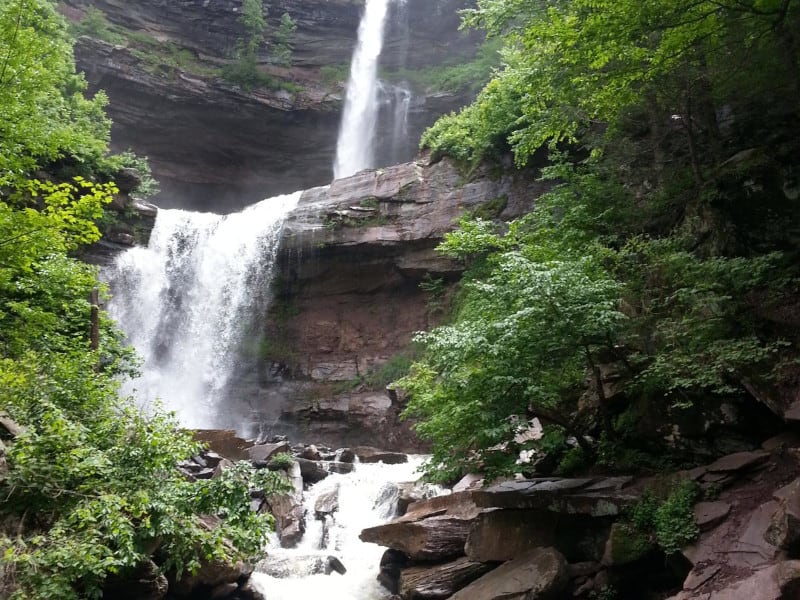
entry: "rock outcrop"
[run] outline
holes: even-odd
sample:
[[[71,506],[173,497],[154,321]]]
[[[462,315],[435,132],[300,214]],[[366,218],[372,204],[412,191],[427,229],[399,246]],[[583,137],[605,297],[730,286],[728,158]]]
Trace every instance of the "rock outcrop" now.
[[[795,600],[800,592],[798,529],[800,440],[783,435],[781,444],[764,443],[771,450],[735,453],[693,470],[645,478],[619,477],[554,478],[501,482],[411,504],[406,515],[363,531],[360,539],[388,547],[381,564],[380,582],[403,600],[422,598],[446,598],[470,600],[553,598],[594,598],[613,593],[620,598],[664,597],[673,594],[672,600],[722,600],[746,598],[754,600]],[[695,542],[671,557],[665,556],[655,532],[638,529],[628,510],[646,494],[665,499],[671,488],[692,479],[705,497],[717,497],[697,503],[693,514],[700,533]]]
[[[362,173],[303,193],[297,209],[287,219],[273,287],[273,302],[264,320],[263,341],[251,344],[261,350],[249,365],[243,363],[229,396],[234,404],[240,398],[242,406],[231,413],[257,419],[255,426],[271,422],[274,432],[336,446],[372,445],[392,450],[409,451],[420,449],[416,438],[398,418],[404,399],[385,387],[410,363],[409,349],[414,333],[436,324],[445,312],[451,285],[459,278],[464,266],[436,253],[435,248],[463,214],[478,211],[486,218],[510,218],[524,213],[546,187],[521,173],[492,178],[487,171],[479,171],[467,180],[447,159],[433,164],[426,159]]]
[[[363,4],[357,0],[266,0],[263,4],[268,28],[259,58],[260,68],[274,80],[273,86],[250,89],[226,81],[220,74],[222,67],[231,62],[244,28],[239,22],[242,0],[166,2],[159,0],[62,0],[62,10],[74,22],[83,20],[90,6],[104,12],[114,35],[98,33],[80,39],[75,51],[79,69],[85,71],[92,90],[105,89],[110,98],[109,113],[114,123],[111,146],[121,151],[130,148],[149,158],[163,191],[155,200],[158,205],[229,212],[270,196],[328,183],[332,178],[332,165],[346,78]],[[467,6],[466,0],[408,0],[402,14],[391,15],[383,57],[384,68],[425,68],[472,57],[483,36],[459,31],[458,10]],[[407,138],[400,149],[388,154],[390,143],[377,144],[387,150],[377,164],[407,160],[413,156],[420,132],[442,114],[468,103],[471,91],[455,93],[417,93],[412,101]],[[276,66],[270,57],[270,41],[283,13],[288,13],[296,23],[291,67]],[[386,124],[379,138],[390,135]]]

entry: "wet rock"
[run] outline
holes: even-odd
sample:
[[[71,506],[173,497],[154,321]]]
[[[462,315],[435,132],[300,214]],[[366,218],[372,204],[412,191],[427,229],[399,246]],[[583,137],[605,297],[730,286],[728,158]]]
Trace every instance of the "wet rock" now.
[[[395,522],[364,529],[358,537],[363,541],[400,550],[414,560],[427,561],[439,561],[463,555],[466,541],[472,520],[442,516],[434,516],[415,522]]]
[[[323,519],[327,516],[330,516],[339,509],[339,496],[340,486],[337,484],[333,489],[318,496],[315,503],[315,514],[317,519]]]
[[[405,482],[397,484],[399,494],[397,501],[396,511],[398,515],[404,515],[412,504],[436,497],[441,494],[441,487],[425,483],[409,482]]]
[[[423,600],[442,600],[450,597],[454,593],[491,570],[493,566],[474,561],[467,558],[461,558],[454,561],[433,566],[416,566],[405,569],[401,572],[399,582],[399,590],[401,597]]]
[[[408,456],[403,453],[384,451],[376,448],[365,446],[361,446],[354,449],[355,454],[362,463],[373,463],[382,462],[385,464],[400,464],[408,462]]]
[[[291,451],[290,445],[286,442],[279,442],[281,443],[269,444],[264,444],[253,446],[247,450],[248,456],[252,461],[262,461],[266,462],[275,455],[281,453],[287,453]]]
[[[558,551],[552,548],[536,548],[525,553],[481,577],[452,596],[450,600],[538,600],[557,597],[567,584],[566,561]]]
[[[701,531],[706,531],[713,528],[723,521],[727,517],[731,510],[731,504],[724,502],[699,502],[694,507],[695,520]]]
[[[352,463],[355,461],[356,455],[353,450],[348,448],[344,448],[339,451],[337,461],[344,463]]]
[[[409,556],[398,550],[389,548],[385,551],[381,558],[378,579],[382,586],[394,594],[399,591],[399,581],[402,570],[408,567],[410,563]]]
[[[246,451],[255,444],[239,437],[234,430],[193,430],[192,435],[194,440],[206,444],[210,450],[224,457],[234,461],[239,460],[244,460],[250,458]]]
[[[267,600],[265,596],[258,590],[252,582],[248,580],[248,581],[241,585],[238,591],[238,594],[241,600]]]
[[[224,583],[217,586],[211,590],[209,600],[224,600],[233,596],[233,594],[237,593],[239,586],[236,582]]]
[[[332,571],[342,575],[346,574],[347,570],[341,560],[334,556],[329,556],[326,558],[328,570],[326,571],[329,575]]]
[[[556,521],[551,514],[544,511],[504,510],[497,510],[481,514],[471,526],[465,546],[466,556],[476,562],[502,562],[510,560],[526,551],[536,547],[544,547],[553,545]]]
[[[309,485],[317,483],[328,477],[330,474],[320,462],[308,460],[301,458],[297,458],[296,461],[299,464],[302,477],[305,484]]]
[[[169,591],[170,595],[179,598],[188,598],[198,595],[205,595],[210,591],[229,584],[234,584],[238,586],[239,581],[249,576],[252,571],[251,567],[242,561],[234,563],[225,563],[217,561],[206,561],[201,559],[201,565],[197,572],[193,574],[185,572],[179,580],[170,580]]]
[[[303,448],[298,457],[314,461],[318,461],[322,460],[321,454],[318,448],[314,445],[310,445]]]
[[[347,474],[353,472],[355,467],[353,463],[340,462],[330,461],[326,461],[325,466],[326,470],[331,473],[342,474]]]
[[[288,493],[270,495],[265,502],[265,507],[274,515],[276,523],[275,527],[282,547],[287,548],[295,547],[302,538],[305,531],[305,520],[301,497]]]

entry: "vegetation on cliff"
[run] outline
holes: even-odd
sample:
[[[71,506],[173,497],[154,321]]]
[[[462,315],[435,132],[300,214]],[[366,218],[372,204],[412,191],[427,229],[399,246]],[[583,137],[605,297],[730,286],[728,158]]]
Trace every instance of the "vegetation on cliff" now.
[[[484,27],[504,42],[504,65],[471,106],[438,121],[423,137],[422,146],[460,160],[466,171],[512,152],[518,167],[535,170],[553,186],[527,216],[506,226],[482,219],[467,220],[439,247],[443,253],[463,260],[469,266],[452,323],[419,336],[428,353],[399,384],[412,392],[407,413],[419,417],[418,433],[434,443],[432,470],[445,479],[474,468],[500,474],[524,467],[514,464],[520,449],[546,450],[562,459],[562,471],[597,461],[624,469],[630,460],[663,465],[666,442],[653,435],[636,437],[636,420],[654,405],[665,415],[715,399],[775,398],[771,407],[779,412],[782,400],[775,384],[795,363],[798,323],[791,317],[797,304],[798,163],[800,6],[790,0],[631,2],[479,0],[477,9],[466,12],[465,23]],[[512,442],[534,416],[546,423],[543,440]]]
[[[242,466],[211,482],[189,483],[177,471],[176,464],[198,450],[188,434],[179,430],[173,418],[156,411],[144,416],[119,391],[119,378],[134,371],[135,361],[112,322],[90,302],[93,290],[102,290],[95,269],[70,257],[77,248],[100,238],[96,223],[117,190],[111,179],[124,159],[106,156],[110,124],[103,114],[104,96],[84,97],[85,81],[75,70],[66,25],[50,0],[0,0],[0,414],[22,427],[11,440],[0,441],[0,597],[56,599],[101,597],[104,581],[155,559],[161,570],[177,575],[198,568],[201,561],[233,560],[257,551],[270,519],[250,512],[249,485],[273,486],[272,476],[257,477]],[[219,527],[206,528],[196,515],[224,516]]]

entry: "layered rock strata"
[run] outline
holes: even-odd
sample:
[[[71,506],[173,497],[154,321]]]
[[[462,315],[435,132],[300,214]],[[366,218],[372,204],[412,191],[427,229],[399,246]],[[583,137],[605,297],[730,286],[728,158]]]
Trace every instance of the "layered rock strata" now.
[[[61,8],[74,23],[85,19],[90,6],[103,12],[115,35],[98,33],[80,39],[75,50],[79,69],[85,71],[92,90],[105,89],[111,100],[108,111],[113,121],[112,146],[119,151],[130,148],[148,157],[163,191],[154,201],[163,206],[230,212],[268,197],[330,182],[345,84],[363,3],[356,0],[266,0],[263,4],[267,29],[258,59],[260,72],[273,80],[272,86],[249,88],[224,80],[221,68],[234,62],[237,45],[245,34],[240,21],[242,0],[167,2],[160,0],[143,0],[133,3],[116,0],[62,0]],[[421,69],[469,60],[482,39],[481,34],[460,32],[458,10],[468,6],[466,0],[407,0],[403,14],[392,15],[382,58],[384,68]],[[457,93],[417,93],[411,105],[408,130],[401,154],[406,161],[413,155],[420,133],[440,115],[468,103],[472,93],[465,90]],[[297,25],[290,68],[276,64],[271,55],[271,40],[284,13],[288,13]],[[378,139],[389,137],[388,124]]]
[[[319,440],[330,445],[368,444],[403,450],[418,449],[418,441],[398,419],[404,400],[384,387],[410,362],[412,335],[437,323],[447,309],[450,285],[458,279],[464,266],[439,255],[434,249],[462,215],[482,209],[486,218],[511,218],[528,210],[545,187],[529,177],[510,175],[494,178],[482,171],[466,181],[453,164],[445,160],[434,164],[424,160],[366,172],[335,182],[330,186],[306,191],[285,226],[271,310],[266,317],[259,357],[243,368],[230,395],[233,400],[244,398],[241,413],[255,414],[258,422],[271,424],[271,433],[286,433],[295,438]]]

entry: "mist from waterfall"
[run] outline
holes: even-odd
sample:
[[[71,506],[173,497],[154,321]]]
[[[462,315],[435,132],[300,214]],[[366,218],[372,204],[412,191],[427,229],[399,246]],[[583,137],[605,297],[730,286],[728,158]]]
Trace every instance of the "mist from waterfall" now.
[[[374,156],[375,134],[379,110],[378,65],[383,45],[387,13],[391,0],[366,0],[365,11],[360,23],[356,48],[353,56],[347,90],[344,111],[337,144],[337,150],[334,165],[334,178],[338,179],[352,175],[362,170],[374,166]]]
[[[105,272],[114,294],[108,310],[143,359],[141,376],[129,384],[126,392],[133,393],[144,406],[160,398],[165,407],[176,412],[181,423],[187,427],[230,426],[230,416],[225,414],[225,388],[240,359],[241,343],[254,327],[254,321],[266,308],[269,286],[285,217],[296,205],[300,192],[265,200],[238,213],[223,216],[179,210],[160,210],[147,247],[136,247],[118,256],[114,265]]]

